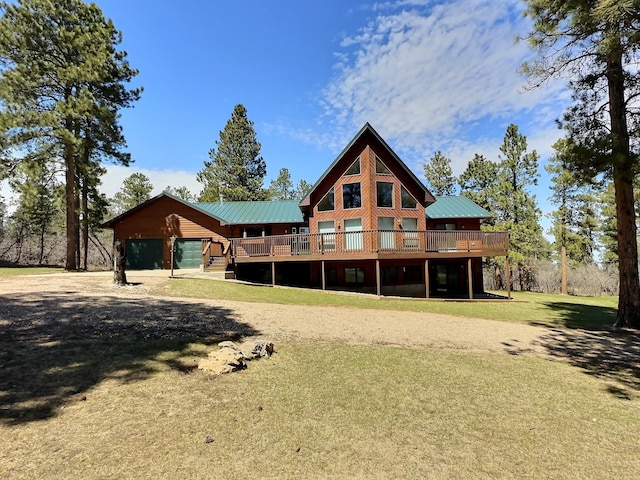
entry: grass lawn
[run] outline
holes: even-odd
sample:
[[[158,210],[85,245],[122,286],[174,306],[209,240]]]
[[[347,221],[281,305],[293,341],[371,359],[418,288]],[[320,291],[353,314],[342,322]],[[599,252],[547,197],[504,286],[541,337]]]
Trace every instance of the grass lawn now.
[[[0,277],[4,277],[20,275],[32,275],[36,274],[59,273],[64,272],[64,269],[62,267],[40,266],[23,266],[19,265],[11,266],[4,265],[0,267]]]
[[[329,306],[342,306],[438,313],[513,322],[520,322],[596,330],[609,329],[615,320],[618,298],[613,296],[593,297],[581,297],[553,294],[543,294],[527,292],[517,292],[513,295],[514,301],[499,301],[459,302],[417,299],[381,298],[370,295],[355,295],[336,292],[264,286],[205,279],[176,279],[165,284],[163,292],[167,294],[191,297],[224,299],[253,302]]]
[[[3,454],[0,458],[0,475],[3,479],[48,478],[246,478],[258,474],[265,478],[633,478],[640,469],[640,445],[636,440],[640,425],[640,399],[621,399],[610,393],[606,381],[585,375],[569,365],[528,357],[404,349],[389,347],[291,343],[278,346],[276,356],[251,363],[246,371],[215,378],[190,368],[206,346],[195,343],[180,351],[165,350],[124,369],[119,356],[132,354],[130,345],[112,345],[111,350],[100,351],[99,368],[112,373],[79,396],[70,397],[57,414],[45,420],[0,423]],[[111,372],[109,362],[118,367]]]

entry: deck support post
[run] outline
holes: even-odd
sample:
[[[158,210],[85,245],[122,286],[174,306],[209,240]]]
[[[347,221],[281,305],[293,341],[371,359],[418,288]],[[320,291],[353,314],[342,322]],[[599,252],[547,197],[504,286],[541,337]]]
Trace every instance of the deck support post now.
[[[326,290],[326,277],[325,266],[325,262],[323,259],[321,262],[321,273],[322,285],[322,289],[323,291]]]
[[[509,256],[506,256],[505,263],[505,268],[506,284],[508,296],[509,301],[511,298],[511,276],[510,265]]]
[[[381,278],[380,267],[380,263],[379,259],[376,259],[375,266],[376,264],[376,288],[377,296],[381,296]]]
[[[472,259],[468,258],[467,264],[468,276],[469,299],[473,299],[473,280],[472,263]]]
[[[272,282],[272,286],[275,286],[276,284],[276,275],[275,262],[271,262],[271,272]]]
[[[430,298],[429,291],[429,260],[425,258],[425,298]]]

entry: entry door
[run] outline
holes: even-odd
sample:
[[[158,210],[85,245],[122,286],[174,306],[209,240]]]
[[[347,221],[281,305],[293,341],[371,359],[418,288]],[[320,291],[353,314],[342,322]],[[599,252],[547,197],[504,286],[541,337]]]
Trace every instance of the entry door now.
[[[379,241],[380,249],[394,249],[395,245],[394,222],[395,221],[393,217],[378,217],[378,229],[383,231],[379,232]]]
[[[350,250],[362,250],[363,246],[362,221],[359,217],[358,219],[344,219],[345,235],[345,249]],[[352,233],[354,232],[361,232],[359,233]]]
[[[335,224],[333,220],[328,221],[318,221],[318,230],[321,235],[321,249],[328,250],[335,250]]]

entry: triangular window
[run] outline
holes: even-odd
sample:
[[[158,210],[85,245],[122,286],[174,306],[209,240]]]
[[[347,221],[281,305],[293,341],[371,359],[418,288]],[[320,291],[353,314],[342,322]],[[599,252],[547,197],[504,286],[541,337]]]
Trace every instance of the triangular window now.
[[[360,166],[360,157],[358,157],[353,164],[349,167],[345,173],[345,176],[353,175],[357,175],[361,173]]]
[[[401,194],[402,208],[405,209],[415,209],[417,205],[417,201],[415,199],[408,191],[404,186],[401,186]]]
[[[376,154],[375,161],[376,159],[376,173],[378,174],[387,175],[391,175],[392,173],[380,159]]]
[[[332,187],[318,204],[318,211],[331,211],[335,209],[334,194],[334,188]]]

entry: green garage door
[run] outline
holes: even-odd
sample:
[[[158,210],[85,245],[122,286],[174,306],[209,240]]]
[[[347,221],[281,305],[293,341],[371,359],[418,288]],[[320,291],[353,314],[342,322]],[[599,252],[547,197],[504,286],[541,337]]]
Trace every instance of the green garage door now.
[[[174,267],[179,269],[182,268],[199,268],[202,261],[202,254],[201,250],[202,246],[200,238],[196,240],[190,239],[177,239],[175,243],[174,260]]]
[[[149,269],[161,269],[163,266],[163,239],[127,239],[125,244],[126,268],[134,270]]]

